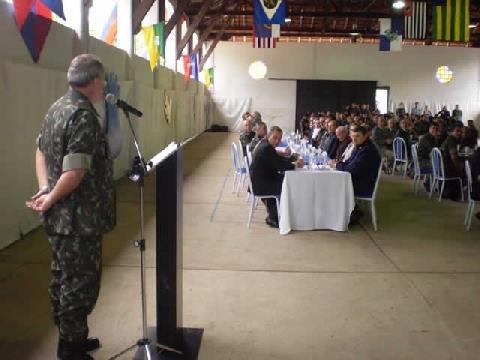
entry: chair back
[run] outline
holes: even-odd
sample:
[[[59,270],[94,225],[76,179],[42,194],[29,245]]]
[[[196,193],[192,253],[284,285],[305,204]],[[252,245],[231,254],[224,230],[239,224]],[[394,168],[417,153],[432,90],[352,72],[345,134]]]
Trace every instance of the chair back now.
[[[414,174],[417,175],[421,175],[420,166],[418,158],[417,149],[417,144],[412,144],[411,147],[411,151],[414,168]]]
[[[384,161],[385,161],[383,157],[380,162],[377,174],[377,177],[375,183],[374,189],[372,195],[372,200],[374,201],[376,198],[376,194],[377,192],[380,179],[383,165]]]
[[[470,165],[468,160],[466,160],[465,163],[465,170],[467,182],[467,195],[469,203],[471,201],[472,183],[472,177]]]
[[[252,153],[250,149],[250,146],[247,146],[246,151],[247,149],[247,153],[246,155],[248,162],[247,166],[249,166],[252,162]]]
[[[238,145],[237,150],[238,148],[239,162],[241,167],[243,166],[244,158],[247,155],[244,152],[242,143],[239,141],[238,140]],[[248,145],[247,146],[248,148]]]
[[[234,141],[233,143],[232,141],[231,149],[231,153],[233,166],[236,171],[237,171],[241,168],[241,164],[240,164],[237,146]]]
[[[247,157],[245,156],[244,160],[246,165],[246,175],[248,188],[250,189],[252,197],[253,196],[255,196],[253,189],[253,188],[250,175],[250,163]]]
[[[431,156],[432,166],[432,171],[434,178],[443,178],[444,176],[444,171],[443,158],[440,149],[436,147],[435,146],[432,150]]]
[[[408,161],[408,157],[407,152],[406,143],[404,139],[400,137],[396,137],[393,141],[393,148],[394,156],[395,160]]]

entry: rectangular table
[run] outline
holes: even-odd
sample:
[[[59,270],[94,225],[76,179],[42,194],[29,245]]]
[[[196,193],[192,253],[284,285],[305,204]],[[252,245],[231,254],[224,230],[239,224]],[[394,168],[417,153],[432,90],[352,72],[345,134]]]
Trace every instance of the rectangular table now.
[[[355,205],[353,187],[350,173],[333,170],[301,170],[286,171],[283,183],[280,204],[280,219],[279,228],[282,235],[288,234],[292,230],[328,229],[338,231],[347,231],[350,215]]]

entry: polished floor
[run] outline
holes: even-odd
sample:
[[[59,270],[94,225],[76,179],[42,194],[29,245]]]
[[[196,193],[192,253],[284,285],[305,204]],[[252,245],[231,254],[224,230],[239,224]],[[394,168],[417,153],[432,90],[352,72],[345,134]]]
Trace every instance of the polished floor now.
[[[474,219],[471,232],[466,233],[462,227],[465,204],[448,201],[436,202],[421,194],[413,197],[410,181],[386,176],[382,177],[377,205],[379,231],[374,233],[368,218],[345,234],[329,231],[295,232],[283,237],[263,223],[266,211],[260,206],[250,230],[246,226],[248,208],[243,194],[239,197],[231,193],[232,175],[229,144],[238,134],[205,133],[187,146],[185,155],[183,313],[184,326],[205,328],[200,355],[201,360],[326,359],[378,360],[389,359],[480,359],[480,222]],[[0,359],[54,359],[57,334],[50,320],[47,290],[49,278],[49,249],[43,229],[38,229],[0,253]],[[101,338],[103,347],[92,355],[97,359],[108,359],[135,342],[141,333],[139,290],[139,254],[131,243],[138,235],[137,188],[126,179],[118,183],[118,226],[104,240],[104,273],[100,298],[90,321],[91,334]],[[154,324],[153,296],[154,234],[155,227],[153,177],[147,180],[146,224],[149,324]],[[132,359],[132,352],[119,358]]]

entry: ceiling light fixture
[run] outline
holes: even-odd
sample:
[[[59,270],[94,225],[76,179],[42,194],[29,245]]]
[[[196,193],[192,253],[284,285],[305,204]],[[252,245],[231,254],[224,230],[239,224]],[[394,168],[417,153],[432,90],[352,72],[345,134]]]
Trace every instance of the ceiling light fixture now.
[[[471,29],[475,28],[479,25],[477,24],[470,24],[469,27]]]
[[[285,18],[285,23],[290,23],[292,21],[291,18]]]
[[[400,0],[397,0],[393,2],[392,7],[398,10],[403,9],[405,6],[405,2]]]
[[[361,34],[358,32],[350,32],[350,35],[353,36],[358,36]]]

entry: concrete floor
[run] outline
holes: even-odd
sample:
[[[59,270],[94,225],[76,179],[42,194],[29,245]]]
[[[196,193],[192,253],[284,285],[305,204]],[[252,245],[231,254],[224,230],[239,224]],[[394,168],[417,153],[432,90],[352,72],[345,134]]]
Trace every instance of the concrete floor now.
[[[280,359],[480,359],[480,223],[475,219],[470,233],[465,233],[462,226],[465,204],[430,200],[423,193],[417,197],[412,196],[410,181],[384,176],[381,182],[377,205],[380,231],[373,232],[368,218],[345,234],[327,231],[295,232],[285,237],[264,225],[265,210],[260,206],[250,230],[245,226],[248,210],[244,195],[237,197],[231,193],[232,179],[229,146],[236,134],[206,133],[187,146],[186,153],[184,200],[184,326],[205,328],[200,360]],[[43,229],[38,229],[0,253],[0,359],[54,359],[57,333],[50,320],[47,290],[49,275],[49,250]],[[139,295],[139,256],[131,241],[138,236],[136,186],[123,179],[118,185],[118,226],[104,240],[104,274],[99,302],[90,319],[91,334],[101,337],[103,347],[94,354],[96,359],[107,359],[135,341],[141,334]],[[147,246],[149,322],[154,325],[153,297],[154,231],[153,177],[147,180]],[[119,359],[131,359],[131,353]]]

